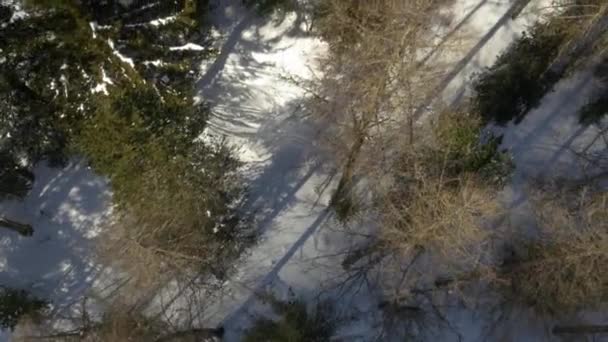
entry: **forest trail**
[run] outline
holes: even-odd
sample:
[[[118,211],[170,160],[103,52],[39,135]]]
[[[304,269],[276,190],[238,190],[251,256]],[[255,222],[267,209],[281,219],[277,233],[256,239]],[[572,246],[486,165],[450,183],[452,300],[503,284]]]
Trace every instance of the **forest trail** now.
[[[205,317],[199,317],[200,323],[213,326],[221,324],[226,328],[228,341],[237,340],[248,320],[260,308],[258,295],[271,290],[281,294],[292,289],[298,296],[314,296],[321,289],[344,274],[339,261],[353,243],[353,236],[339,232],[327,209],[330,191],[319,192],[331,175],[331,164],[325,163],[315,144],[315,136],[319,129],[299,115],[305,91],[286,79],[292,77],[308,80],[315,76],[315,60],[326,48],[323,43],[305,32],[303,19],[292,13],[284,16],[264,19],[242,6],[240,1],[219,1],[211,15],[218,39],[218,58],[203,67],[203,75],[199,83],[200,96],[212,106],[208,135],[225,137],[240,148],[251,182],[249,189],[248,209],[256,212],[256,229],[261,235],[259,241],[237,267],[237,273],[229,280],[216,301],[210,304],[207,297]],[[524,11],[513,21],[511,14],[515,5],[508,1],[465,0],[454,3],[449,24],[445,29],[455,36],[467,36],[464,52],[453,55],[454,65],[440,90],[445,100],[451,101],[467,92],[471,75],[493,63],[498,54],[530,24],[539,17],[531,11]],[[357,309],[366,310],[371,303],[364,290],[356,300]]]

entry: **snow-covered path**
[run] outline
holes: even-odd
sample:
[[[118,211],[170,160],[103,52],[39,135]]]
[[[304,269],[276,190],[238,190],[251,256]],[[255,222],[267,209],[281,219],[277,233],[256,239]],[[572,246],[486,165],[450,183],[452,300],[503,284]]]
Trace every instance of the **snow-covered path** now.
[[[220,300],[212,305],[204,320],[207,325],[222,324],[236,336],[247,311],[255,307],[256,295],[270,287],[297,287],[297,293],[318,288],[322,280],[328,278],[327,269],[315,266],[309,259],[333,252],[348,245],[344,236],[338,237],[329,228],[329,213],[326,209],[328,192],[318,192],[328,175],[314,143],[318,128],[300,118],[303,90],[284,78],[292,76],[309,80],[315,68],[315,59],[326,49],[322,42],[304,32],[297,17],[292,14],[276,20],[263,19],[242,7],[239,1],[223,1],[211,17],[215,22],[215,27],[226,38],[221,41],[220,54],[212,64],[204,66],[205,72],[199,84],[201,97],[211,104],[213,115],[209,123],[211,135],[223,135],[240,148],[242,159],[247,162],[246,168],[251,179],[246,207],[248,211],[255,213],[256,230],[261,234],[261,239],[238,267],[238,272],[227,285]]]
[[[263,19],[242,7],[239,1],[221,1],[211,16],[220,39],[219,56],[203,68],[204,74],[199,83],[201,98],[210,103],[213,113],[208,134],[228,137],[230,141],[239,146],[251,177],[249,206],[257,213],[257,228],[262,238],[239,265],[237,274],[230,279],[218,301],[210,305],[207,299],[205,317],[201,320],[207,325],[223,324],[228,333],[227,340],[237,340],[249,317],[256,309],[257,294],[265,290],[281,291],[291,287],[298,295],[314,294],[329,280],[343,273],[340,263],[341,254],[351,246],[353,237],[333,230],[336,226],[326,208],[329,192],[318,192],[330,175],[314,144],[316,132],[321,127],[314,127],[298,115],[304,91],[284,78],[289,75],[308,80],[315,72],[315,60],[325,49],[324,43],[303,33],[301,19],[294,14],[274,19]],[[491,65],[499,53],[531,23],[538,18],[528,10],[541,4],[536,1],[515,20],[511,19],[512,3],[507,1],[466,0],[455,2],[447,30],[465,38],[467,50],[454,55],[454,68],[448,73],[440,91],[450,101],[465,94],[471,76],[482,68]],[[360,297],[357,304],[364,307],[370,303]]]

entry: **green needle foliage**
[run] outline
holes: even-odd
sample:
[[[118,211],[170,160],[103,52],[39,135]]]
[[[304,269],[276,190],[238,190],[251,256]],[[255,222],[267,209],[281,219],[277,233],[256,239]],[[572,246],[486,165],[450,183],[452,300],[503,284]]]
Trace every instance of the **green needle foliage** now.
[[[19,189],[2,188],[2,192],[22,196],[26,194],[33,180],[27,169],[43,159],[60,164],[73,155],[84,156],[96,172],[110,179],[116,210],[105,240],[110,248],[107,255],[125,267],[155,272],[170,266],[198,267],[226,262],[239,244],[229,222],[234,222],[231,206],[238,194],[235,171],[238,166],[230,149],[219,143],[208,143],[198,139],[205,127],[209,112],[204,104],[194,102],[194,67],[209,51],[174,52],[170,48],[200,35],[198,21],[203,18],[206,1],[186,1],[174,21],[158,26],[147,24],[152,18],[135,18],[136,11],[130,7],[103,27],[94,23],[95,4],[65,0],[37,0],[28,2],[28,17],[3,24],[0,28],[2,58],[0,62],[0,157],[4,162],[0,169],[0,183],[15,183]],[[142,21],[136,26],[122,24],[123,20]],[[158,67],[151,67],[148,59],[159,60]]]
[[[21,317],[39,312],[47,307],[47,303],[31,295],[27,291],[3,287],[0,286],[0,328],[13,330]]]
[[[294,300],[286,302],[271,298],[270,303],[274,311],[279,317],[276,321],[266,318],[262,318],[256,321],[253,326],[246,334],[243,342],[321,342],[330,341],[338,326],[332,307],[329,303],[321,303],[317,305],[310,312],[305,301],[301,300]]]
[[[550,64],[556,57],[560,48],[566,41],[568,37],[567,32],[563,27],[550,23],[548,24],[538,24],[513,43],[506,52],[500,55],[494,65],[478,75],[473,87],[475,92],[474,101],[475,110],[481,114],[485,121],[505,124],[513,119],[520,120],[527,111],[537,106],[541,98],[549,89],[555,80],[543,76]]]

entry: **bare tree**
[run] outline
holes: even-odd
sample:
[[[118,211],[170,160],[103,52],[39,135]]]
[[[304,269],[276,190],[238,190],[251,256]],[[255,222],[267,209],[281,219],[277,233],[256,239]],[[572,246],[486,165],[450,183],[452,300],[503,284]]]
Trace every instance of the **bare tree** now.
[[[394,145],[404,141],[412,145],[418,135],[422,134],[414,121],[414,114],[424,103],[434,85],[438,83],[442,72],[441,51],[451,44],[443,44],[433,36],[441,18],[438,11],[447,1],[442,0],[424,1],[343,1],[331,0],[322,6],[316,24],[317,29],[328,42],[330,49],[330,55],[322,61],[324,77],[318,86],[317,93],[320,99],[312,110],[329,128],[326,132],[326,141],[334,151],[342,170],[342,174],[332,204],[339,205],[351,192],[355,175],[371,174],[373,169],[386,169]],[[423,51],[435,51],[432,61],[421,63]]]
[[[492,280],[509,298],[544,313],[561,314],[599,305],[608,297],[608,275],[605,271],[605,266],[608,261],[608,197],[602,193],[596,193],[585,187],[573,189],[562,184],[560,187],[532,191],[531,203],[540,229],[540,236],[535,240],[525,240],[518,242],[518,246],[504,262]]]

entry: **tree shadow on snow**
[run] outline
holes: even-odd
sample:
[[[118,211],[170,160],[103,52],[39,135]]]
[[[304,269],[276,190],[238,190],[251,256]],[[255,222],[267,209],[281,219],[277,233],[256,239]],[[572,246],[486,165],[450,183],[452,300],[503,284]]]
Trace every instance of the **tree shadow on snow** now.
[[[92,241],[109,211],[110,205],[110,197],[107,181],[93,173],[83,162],[72,161],[62,169],[52,169],[42,163],[35,167],[36,180],[31,191],[23,201],[7,201],[0,203],[0,210],[7,216],[32,224],[34,229],[34,236],[24,237],[4,230],[0,234],[0,284],[30,290],[33,294],[51,301],[56,310],[61,310],[78,301],[90,287],[100,270],[91,257]]]

